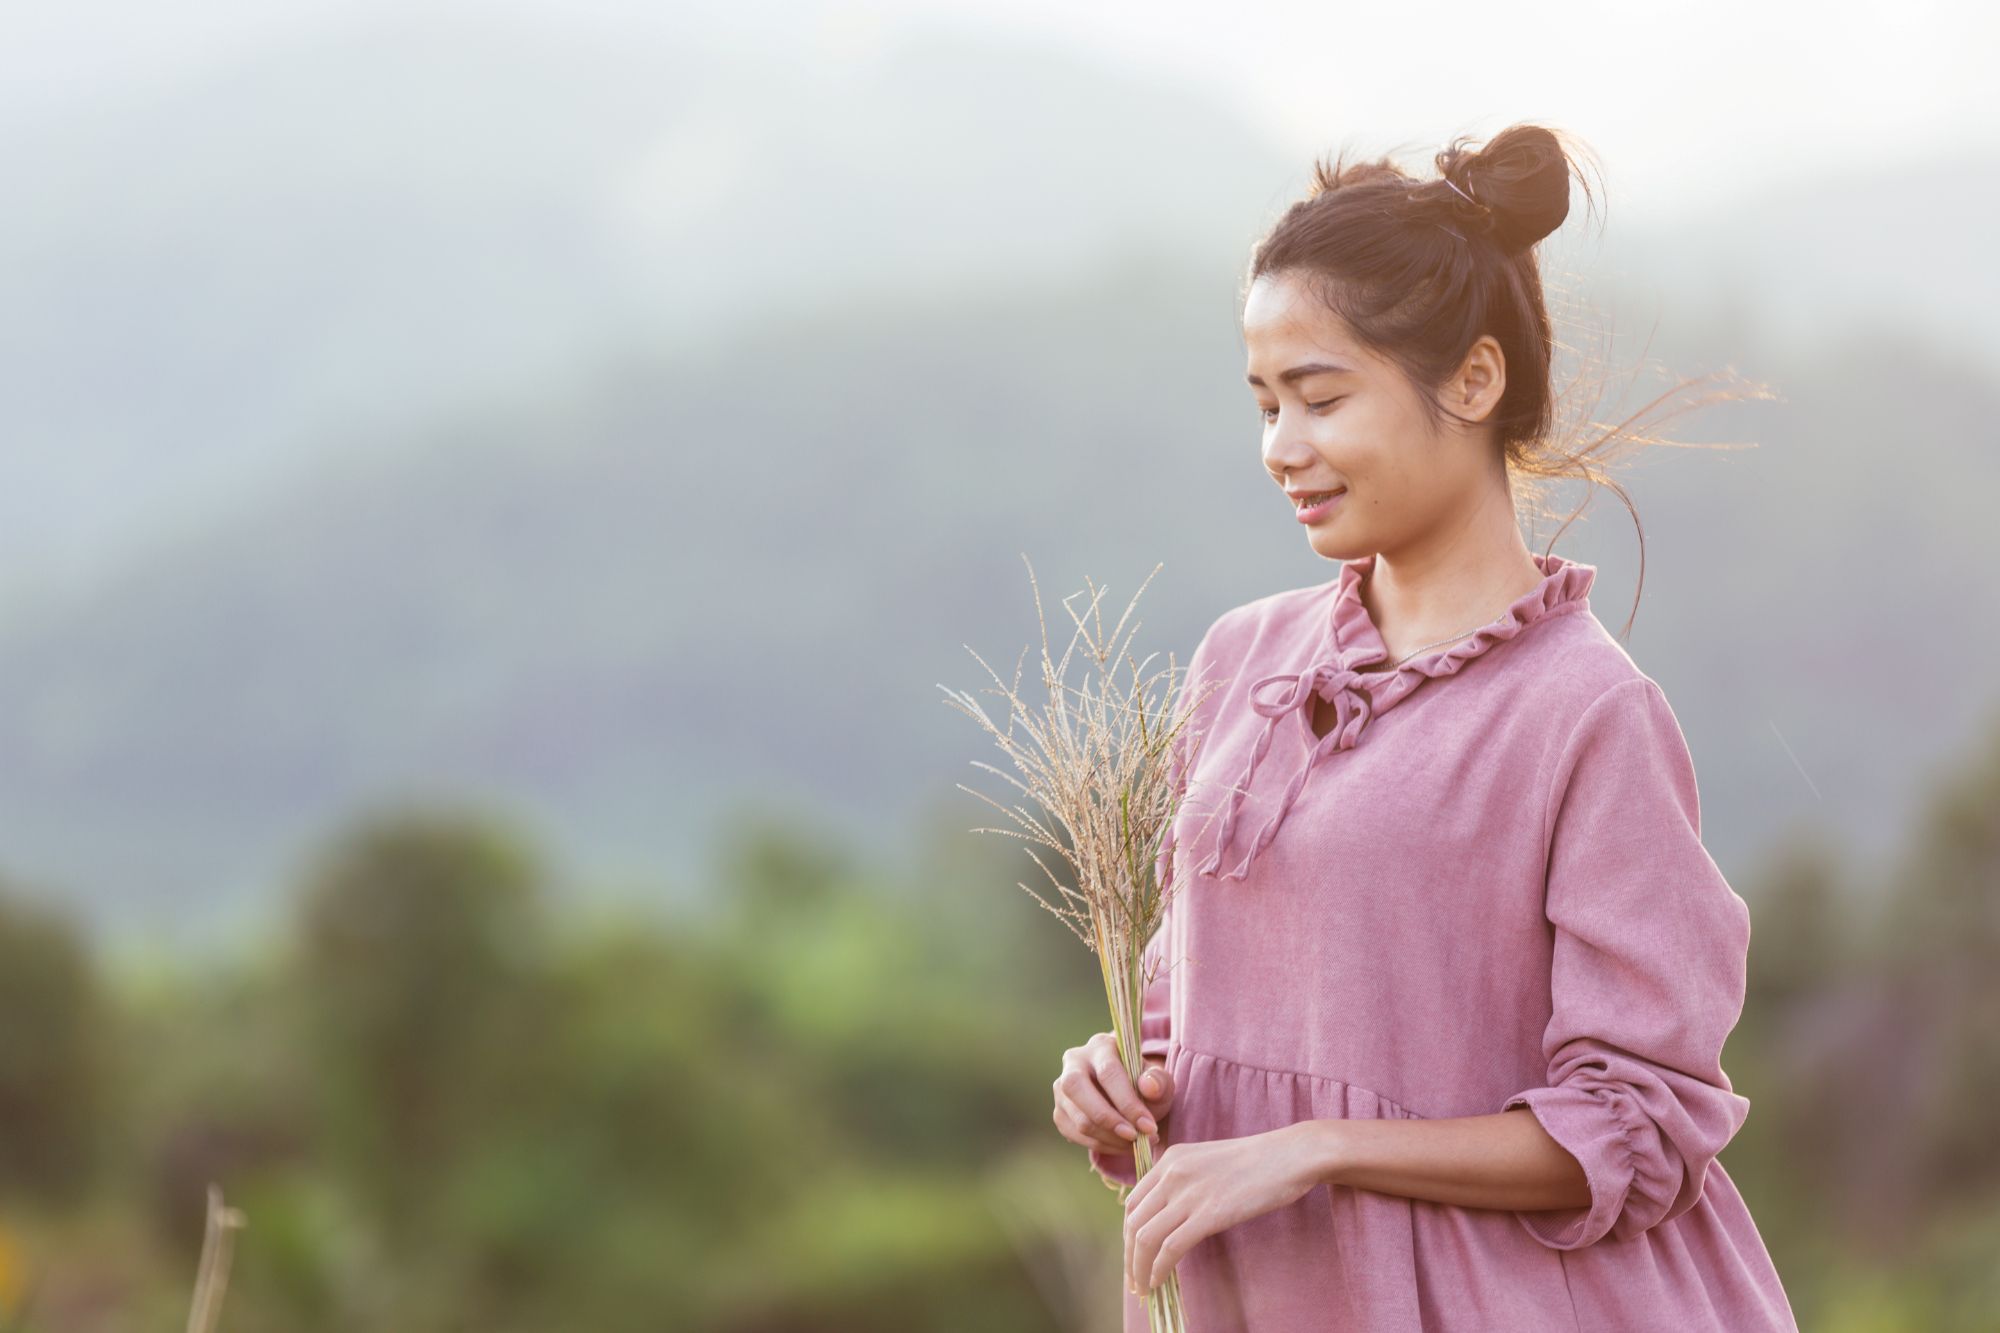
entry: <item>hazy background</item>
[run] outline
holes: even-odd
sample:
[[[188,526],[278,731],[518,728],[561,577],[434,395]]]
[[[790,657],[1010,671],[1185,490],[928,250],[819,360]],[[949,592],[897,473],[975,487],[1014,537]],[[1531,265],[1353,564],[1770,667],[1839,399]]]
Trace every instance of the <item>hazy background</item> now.
[[[1984,65],[1996,22],[1971,6],[1896,4],[1836,26],[1781,5],[1393,10],[1133,4],[473,4],[93,0],[0,10],[0,870],[15,905],[0,923],[0,1135],[17,1157],[0,1226],[0,1306],[39,1328],[139,1328],[185,1300],[207,1178],[249,1202],[229,1305],[237,1328],[727,1328],[956,1326],[1110,1328],[1116,1203],[1047,1124],[1059,1051],[1103,1024],[1094,962],[1018,890],[1019,849],[965,832],[988,812],[955,787],[989,748],[940,698],[1033,633],[1023,553],[1050,594],[1103,581],[1120,603],[1158,561],[1143,638],[1184,655],[1220,610],[1271,590],[1330,579],[1263,474],[1235,320],[1247,251],[1329,149],[1394,152],[1420,170],[1446,138],[1536,119],[1580,134],[1605,167],[1602,217],[1576,209],[1542,254],[1566,342],[1633,379],[1628,411],[1676,377],[1732,369],[1781,395],[1687,418],[1678,437],[1756,447],[1657,451],[1624,473],[1647,533],[1644,592],[1627,648],[1671,696],[1698,763],[1708,847],[1757,914],[1752,1003],[1727,1063],[1759,1112],[1729,1154],[1805,1326],[1991,1327],[2000,1153],[1988,1123],[2000,1026],[2000,581],[1990,572],[2000,345],[1990,336],[2000,115]],[[1640,577],[1633,523],[1607,493],[1556,549],[1600,567],[1592,605],[1618,630]]]

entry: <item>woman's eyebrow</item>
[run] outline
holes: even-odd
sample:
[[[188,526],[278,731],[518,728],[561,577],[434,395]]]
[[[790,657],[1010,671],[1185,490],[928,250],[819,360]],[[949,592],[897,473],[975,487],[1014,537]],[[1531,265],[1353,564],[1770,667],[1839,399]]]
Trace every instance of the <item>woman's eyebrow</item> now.
[[[1308,362],[1281,372],[1278,378],[1281,382],[1289,384],[1299,379],[1318,374],[1350,374],[1355,373],[1351,367],[1329,362]],[[1266,387],[1265,381],[1253,373],[1246,375],[1247,384],[1256,387]]]

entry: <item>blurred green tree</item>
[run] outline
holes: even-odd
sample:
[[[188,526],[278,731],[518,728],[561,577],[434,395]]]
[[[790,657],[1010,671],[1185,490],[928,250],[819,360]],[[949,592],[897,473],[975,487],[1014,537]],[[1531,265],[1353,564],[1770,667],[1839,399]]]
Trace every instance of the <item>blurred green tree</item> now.
[[[439,1177],[524,1101],[533,1102],[537,1057],[548,1048],[537,1007],[547,928],[543,867],[524,841],[495,821],[451,809],[418,809],[364,816],[318,855],[300,895],[296,930],[297,966],[314,1075],[320,1081],[326,1140],[351,1182],[362,1184],[393,1237],[409,1237],[420,1226]]]
[[[1935,783],[1928,809],[1895,880],[1895,892],[1885,924],[1887,965],[1920,995],[1930,1038],[1920,1073],[1924,1091],[1914,1132],[1925,1147],[1921,1168],[1925,1197],[1959,1208],[2000,1191],[2000,1134],[1995,1134],[1996,1103],[2000,1103],[2000,710],[1993,712],[1979,749]]]
[[[94,965],[75,922],[54,908],[26,900],[12,884],[0,883],[0,1188],[9,1196],[27,1195],[47,1201],[71,1199],[87,1184],[99,1156],[107,1014]]]

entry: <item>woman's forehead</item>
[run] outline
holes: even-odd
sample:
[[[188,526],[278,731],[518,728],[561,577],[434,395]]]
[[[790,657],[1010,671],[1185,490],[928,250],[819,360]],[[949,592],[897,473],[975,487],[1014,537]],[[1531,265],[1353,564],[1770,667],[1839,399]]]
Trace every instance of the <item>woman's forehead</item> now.
[[[1319,296],[1300,283],[1261,278],[1249,288],[1243,311],[1243,333],[1246,341],[1257,346],[1307,347],[1334,356],[1346,354],[1357,359],[1362,353],[1346,324]]]
[[[1323,319],[1275,319],[1265,322],[1245,321],[1244,334],[1248,378],[1275,387],[1313,374],[1342,373],[1368,375],[1373,363],[1335,317]]]

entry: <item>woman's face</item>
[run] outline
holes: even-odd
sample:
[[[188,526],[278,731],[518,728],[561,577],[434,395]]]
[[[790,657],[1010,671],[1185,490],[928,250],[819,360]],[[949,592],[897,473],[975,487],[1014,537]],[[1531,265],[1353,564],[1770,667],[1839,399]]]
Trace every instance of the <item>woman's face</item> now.
[[[1340,561],[1404,549],[1427,533],[1453,530],[1453,518],[1472,512],[1497,463],[1484,432],[1446,422],[1443,433],[1430,427],[1417,393],[1397,366],[1364,350],[1341,319],[1291,276],[1270,274],[1251,284],[1242,319],[1250,386],[1262,418],[1263,461],[1319,556]],[[1504,389],[1496,345],[1483,338],[1460,375],[1444,387],[1445,406],[1461,415],[1483,420]],[[1333,500],[1300,499],[1338,491]]]

